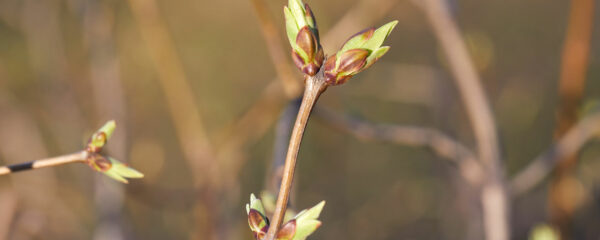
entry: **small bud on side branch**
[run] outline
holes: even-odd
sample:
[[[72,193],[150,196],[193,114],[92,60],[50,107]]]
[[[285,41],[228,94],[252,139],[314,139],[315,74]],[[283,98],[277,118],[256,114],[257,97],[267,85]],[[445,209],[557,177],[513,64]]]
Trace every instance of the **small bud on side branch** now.
[[[100,153],[105,145],[112,135],[116,127],[115,121],[111,120],[105,124],[91,136],[84,150],[75,153],[52,158],[43,159],[25,163],[1,167],[0,168],[0,175],[10,174],[11,173],[26,170],[57,166],[72,163],[86,163],[94,170],[102,173],[114,179],[123,183],[128,183],[127,178],[142,178],[143,174],[136,170],[110,157],[103,157]]]

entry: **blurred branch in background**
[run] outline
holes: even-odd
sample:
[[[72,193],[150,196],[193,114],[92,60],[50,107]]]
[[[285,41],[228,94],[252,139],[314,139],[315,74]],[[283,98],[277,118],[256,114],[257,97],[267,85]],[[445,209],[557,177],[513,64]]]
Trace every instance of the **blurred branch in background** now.
[[[510,206],[504,180],[503,166],[501,159],[495,121],[480,80],[459,30],[450,13],[445,0],[427,0],[423,1],[415,1],[424,11],[431,25],[440,45],[448,61],[450,69],[453,75],[468,116],[472,125],[478,148],[478,157],[485,167],[486,171],[481,199],[483,208],[485,239],[490,240],[506,240],[511,238],[509,220]]]
[[[283,174],[283,169],[288,146],[292,131],[291,131],[298,112],[300,107],[301,99],[297,99],[289,102],[289,103],[280,116],[275,127],[275,134],[272,159],[271,165],[266,178],[265,189],[275,196],[279,191]],[[288,206],[293,206],[294,200],[294,189],[293,187]]]
[[[572,0],[565,40],[563,48],[558,94],[560,99],[557,111],[557,123],[554,134],[556,140],[563,137],[571,127],[576,124],[582,100],[589,60],[591,35],[593,29],[595,0]],[[580,197],[573,193],[573,184],[578,181],[573,175],[573,170],[578,158],[577,152],[573,150],[571,154],[562,156],[565,160],[559,160],[555,175],[551,182],[549,197],[549,208],[551,221],[560,231],[561,239],[565,240],[572,239],[571,224],[575,210],[580,206]]]
[[[600,113],[594,113],[584,118],[578,123],[566,132],[562,138],[553,146],[538,156],[512,178],[511,185],[512,194],[516,197],[529,191],[538,184],[558,165],[569,159],[565,157],[575,154],[590,140],[600,136]]]
[[[5,191],[0,191],[0,212],[3,214],[0,214],[0,240],[5,240],[9,239],[9,235],[11,231],[11,228],[13,220],[17,211],[18,204],[17,203],[17,198],[11,190]]]
[[[293,74],[293,70],[289,63],[289,54],[286,54],[286,50],[281,43],[281,41],[279,33],[272,17],[266,5],[265,0],[251,0],[260,24],[261,32],[265,41],[268,52],[277,74],[278,78],[281,82],[287,98],[292,98],[298,96],[301,92],[301,85],[297,79]]]
[[[120,133],[112,136],[111,155],[118,159],[127,160],[127,151],[128,147],[127,138],[128,131],[127,127],[125,95],[120,75],[119,62],[115,53],[113,12],[115,8],[106,2],[98,0],[86,0],[84,4],[82,15],[82,30],[87,49],[89,51],[90,79],[96,115],[95,119],[101,123],[109,118],[119,123]],[[115,240],[131,238],[123,227],[128,225],[122,215],[124,188],[120,183],[103,181],[104,176],[98,175],[95,178],[95,208],[97,212],[98,223],[95,229],[94,239],[99,240],[108,239]]]
[[[451,161],[456,164],[462,177],[473,187],[479,187],[482,183],[485,171],[472,152],[464,145],[437,130],[423,127],[394,125],[386,124],[376,124],[343,115],[323,107],[319,107],[315,109],[315,115],[329,126],[338,130],[354,136],[364,141],[380,141],[415,147],[428,147],[439,156]]]
[[[203,125],[203,120],[189,83],[164,21],[161,16],[155,0],[130,0],[129,4],[135,18],[138,22],[142,37],[147,45],[152,60],[159,76],[160,83],[164,91],[165,96],[183,153],[192,173],[195,187],[206,187],[206,194],[201,195],[203,199],[194,207],[196,218],[195,224],[196,228],[193,239],[219,239],[217,225],[220,221],[218,219],[216,195],[210,190],[220,183],[219,168],[209,139]]]

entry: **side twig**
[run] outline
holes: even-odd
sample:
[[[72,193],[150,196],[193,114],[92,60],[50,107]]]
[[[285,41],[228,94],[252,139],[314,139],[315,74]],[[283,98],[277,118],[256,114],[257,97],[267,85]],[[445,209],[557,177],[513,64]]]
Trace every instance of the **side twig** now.
[[[583,145],[591,139],[600,136],[600,113],[595,113],[586,117],[569,130],[555,145],[538,156],[526,167],[514,176],[511,181],[511,188],[513,196],[518,196],[529,191],[543,180],[554,168],[558,164],[562,161],[568,161],[566,157],[574,154],[583,147]]]
[[[456,164],[460,171],[461,176],[473,186],[479,186],[484,176],[484,170],[480,163],[476,160],[474,153],[458,141],[446,135],[438,130],[424,127],[392,125],[388,124],[376,124],[343,115],[323,107],[315,108],[315,116],[333,128],[352,135],[363,140],[380,141],[416,147],[428,147],[438,155]]]
[[[87,151],[81,151],[74,153],[50,158],[42,159],[24,163],[11,165],[0,167],[0,175],[4,175],[13,173],[21,171],[37,169],[42,168],[52,167],[67,164],[80,162],[78,163],[84,163],[88,155]]]
[[[510,238],[510,228],[508,223],[509,205],[506,188],[503,182],[504,175],[500,155],[498,140],[494,118],[473,63],[470,58],[467,49],[456,24],[450,14],[445,0],[427,0],[420,2],[439,42],[447,58],[466,110],[474,131],[477,144],[479,158],[485,166],[487,179],[482,189],[481,199],[483,208],[485,234],[487,240],[505,240]]]

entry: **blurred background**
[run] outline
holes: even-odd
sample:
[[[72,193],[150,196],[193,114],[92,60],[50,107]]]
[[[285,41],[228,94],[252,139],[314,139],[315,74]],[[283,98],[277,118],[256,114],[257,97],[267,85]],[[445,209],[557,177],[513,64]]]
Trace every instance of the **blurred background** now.
[[[293,106],[294,89],[283,87],[267,48],[283,42],[285,58],[277,64],[291,64],[281,9],[288,1],[116,0],[0,0],[0,164],[6,165],[79,151],[89,135],[107,120],[116,119],[118,127],[107,148],[106,153],[145,173],[145,177],[122,186],[79,163],[0,177],[0,239],[252,239],[244,207],[251,194],[274,188],[272,163],[280,154],[277,125],[287,106]],[[590,1],[497,0],[493,1],[450,0],[450,6],[481,79],[497,122],[506,174],[509,179],[555,142],[562,81],[579,84],[576,105],[567,106],[579,118],[600,99],[600,13],[600,5]],[[484,239],[478,198],[458,173],[456,166],[426,148],[361,139],[340,130],[316,115],[310,121],[299,156],[292,207],[300,211],[326,199],[327,203],[321,217],[324,224],[311,239]],[[446,61],[419,1],[399,0],[308,0],[318,22],[326,54],[331,54],[353,33],[397,19],[399,24],[385,43],[393,49],[375,65],[340,87],[332,87],[320,98],[318,106],[369,122],[435,128],[476,151],[472,129]],[[511,197],[512,239],[527,239],[534,227],[547,223],[567,230],[569,239],[600,239],[600,141],[590,141],[568,169],[571,174],[558,195],[550,193],[557,173],[526,193]],[[565,67],[570,16],[589,16],[576,24],[585,41],[574,41],[582,61]],[[265,43],[260,17],[273,18],[274,28],[266,30],[278,38]],[[293,84],[301,86],[301,71],[288,67]],[[578,3],[590,12],[570,14],[572,6]],[[570,71],[581,73],[575,78],[561,76]],[[556,213],[553,200],[566,207]]]

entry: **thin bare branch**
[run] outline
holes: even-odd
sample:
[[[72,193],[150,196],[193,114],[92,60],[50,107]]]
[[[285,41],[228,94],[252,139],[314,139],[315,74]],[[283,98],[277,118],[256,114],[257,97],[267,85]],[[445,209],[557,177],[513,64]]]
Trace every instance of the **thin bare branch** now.
[[[510,228],[508,223],[509,205],[507,199],[506,188],[503,183],[503,170],[501,161],[495,122],[479,77],[456,24],[450,14],[445,0],[423,0],[421,4],[440,44],[448,60],[450,68],[455,80],[463,102],[466,106],[467,114],[473,127],[477,145],[479,158],[485,166],[487,178],[482,190],[482,201],[484,212],[484,224],[486,232],[486,240],[505,240],[510,238]]]
[[[328,125],[336,129],[354,136],[361,140],[370,141],[377,141],[388,142],[396,144],[417,147],[428,147],[438,155],[453,162],[458,167],[463,178],[474,186],[479,186],[485,173],[483,168],[476,158],[473,152],[457,140],[451,138],[438,130],[429,128],[413,126],[406,126],[383,124],[376,124],[354,118],[337,113],[323,107],[319,107],[315,109],[315,116],[322,120]]]
[[[85,151],[81,151],[75,153],[49,158],[44,159],[36,160],[29,162],[11,165],[5,166],[0,167],[0,175],[5,175],[21,171],[37,169],[42,168],[53,167],[73,163],[83,163],[87,157],[88,153]]]
[[[518,196],[529,191],[543,180],[554,168],[557,164],[566,159],[565,157],[574,154],[582,148],[585,143],[594,138],[600,136],[600,113],[595,113],[586,117],[569,130],[556,144],[535,158],[531,163],[512,178],[511,185],[512,195]]]

